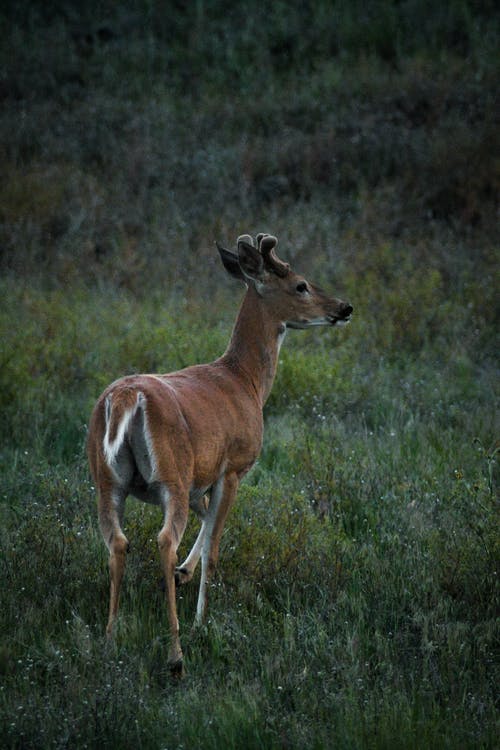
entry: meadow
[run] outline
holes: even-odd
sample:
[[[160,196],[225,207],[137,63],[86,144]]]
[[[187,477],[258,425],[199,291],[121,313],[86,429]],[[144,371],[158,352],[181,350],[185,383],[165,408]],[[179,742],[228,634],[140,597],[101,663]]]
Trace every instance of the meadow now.
[[[497,70],[498,20],[494,2],[266,2],[252,10],[243,2],[158,3],[130,0],[126,3],[7,2],[0,12],[0,167],[0,332],[0,571],[0,730],[4,748],[211,748],[468,749],[496,747],[498,735],[499,508],[497,490],[498,430],[498,163]],[[128,500],[125,531],[131,543],[115,643],[104,639],[108,600],[107,553],[98,530],[95,497],[85,458],[86,425],[95,399],[111,380],[127,373],[168,371],[219,356],[226,346],[243,290],[224,273],[213,240],[232,248],[238,233],[262,231],[278,235],[280,256],[355,308],[352,324],[341,330],[290,331],[281,350],[278,377],[267,405],[264,451],[244,482],[226,525],[207,623],[193,629],[198,577],[179,592],[178,603],[187,677],[173,682],[167,667],[167,622],[156,540],[161,521],[159,510]],[[186,551],[198,528],[192,518],[180,551]]]

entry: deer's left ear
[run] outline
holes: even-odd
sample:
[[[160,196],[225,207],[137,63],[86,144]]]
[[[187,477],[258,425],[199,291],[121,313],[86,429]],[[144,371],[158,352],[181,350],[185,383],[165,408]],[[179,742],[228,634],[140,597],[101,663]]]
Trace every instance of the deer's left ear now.
[[[244,275],[241,269],[238,257],[235,253],[224,248],[216,240],[216,245],[219,251],[224,267],[231,276],[239,280],[245,281]]]
[[[246,240],[251,240],[250,235],[244,235],[238,238],[237,247],[238,245],[238,258],[240,267],[244,274],[255,281],[261,280],[264,272],[264,262],[261,254],[255,246]]]

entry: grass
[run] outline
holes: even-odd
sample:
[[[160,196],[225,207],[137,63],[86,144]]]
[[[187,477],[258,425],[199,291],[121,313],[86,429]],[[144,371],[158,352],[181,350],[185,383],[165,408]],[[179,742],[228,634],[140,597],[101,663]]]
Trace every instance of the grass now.
[[[83,291],[72,300],[73,315],[62,316],[60,292],[41,298],[32,289],[26,305],[40,304],[45,311],[36,321],[54,332],[46,363],[34,358],[42,374],[26,380],[20,396],[26,405],[11,441],[2,451],[3,494],[1,536],[4,589],[1,628],[4,635],[1,658],[3,734],[7,747],[71,746],[218,747],[326,747],[334,736],[340,747],[454,747],[495,746],[496,616],[498,601],[498,507],[494,492],[495,430],[492,371],[484,365],[479,373],[460,351],[437,367],[438,354],[376,362],[363,343],[363,325],[352,325],[331,348],[331,336],[289,337],[268,414],[265,446],[260,460],[241,490],[223,538],[220,569],[212,594],[210,622],[200,631],[190,630],[196,603],[196,583],[181,593],[179,610],[188,667],[185,685],[172,685],[165,662],[166,626],[155,538],[160,524],[159,512],[130,500],[125,531],[132,542],[116,645],[108,647],[103,636],[108,590],[105,552],[96,523],[93,494],[83,456],[85,415],[101,378],[110,379],[105,362],[124,370],[130,351],[138,358],[129,368],[153,363],[174,339],[167,306],[143,350],[140,346],[155,306]],[[193,358],[203,347],[201,336],[182,334],[174,332],[184,357]],[[205,341],[204,359],[215,355],[228,333],[228,320]],[[121,335],[102,337],[105,309],[113,321]],[[32,351],[38,333],[20,325],[26,335],[18,347]],[[195,331],[199,309],[182,317],[181,330]],[[70,360],[79,377],[62,371],[68,349],[81,356]],[[326,378],[310,374],[311,358]],[[185,548],[197,529],[188,527]]]
[[[248,4],[194,3],[189,8],[140,2],[115,4],[7,3],[0,13],[1,80],[0,305],[0,565],[3,592],[0,613],[0,730],[5,748],[345,748],[494,748],[498,737],[498,445],[497,168],[495,110],[498,21],[493,4],[461,1],[445,4],[316,2],[295,7],[280,3],[249,11]],[[180,685],[171,682],[166,664],[167,628],[156,540],[159,511],[129,500],[125,530],[131,542],[116,643],[104,642],[109,577],[84,452],[87,419],[95,399],[112,378],[138,371],[166,371],[217,357],[225,347],[241,293],[219,265],[212,240],[231,244],[240,232],[276,232],[282,253],[294,266],[355,306],[353,325],[340,331],[290,332],[283,347],[277,380],[266,408],[265,449],[241,488],[224,533],[208,623],[193,630],[198,579],[180,592],[178,606],[188,675]],[[198,531],[191,520],[182,552]]]

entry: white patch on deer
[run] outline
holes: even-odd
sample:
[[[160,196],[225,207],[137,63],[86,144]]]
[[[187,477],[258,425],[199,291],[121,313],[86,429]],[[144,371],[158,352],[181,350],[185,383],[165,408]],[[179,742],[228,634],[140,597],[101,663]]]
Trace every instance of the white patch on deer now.
[[[154,482],[156,478],[157,466],[152,437],[150,431],[145,406],[146,408],[146,399],[143,393],[139,391],[137,402],[138,407],[142,409],[143,417],[143,435],[149,461],[149,467],[147,466],[147,461],[143,461],[139,467],[144,478],[149,483]],[[148,467],[150,472],[146,471]]]
[[[283,323],[280,327],[278,333],[277,341],[278,347],[278,354],[279,354],[281,347],[286,336],[287,330],[286,324]]]
[[[131,420],[134,415],[137,408],[137,404],[124,412],[118,427],[116,437],[111,441],[109,435],[109,430],[113,405],[112,404],[112,393],[106,400],[105,406],[106,420],[106,429],[103,442],[103,447],[106,460],[111,468],[116,461],[117,455],[122,445]],[[138,401],[140,396],[143,397],[143,393],[138,393]]]

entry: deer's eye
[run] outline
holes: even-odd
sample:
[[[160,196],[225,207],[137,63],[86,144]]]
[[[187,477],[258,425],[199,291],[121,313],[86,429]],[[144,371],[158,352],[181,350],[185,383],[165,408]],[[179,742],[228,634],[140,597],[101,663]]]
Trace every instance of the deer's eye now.
[[[301,282],[297,284],[296,289],[297,292],[302,294],[308,291],[308,287],[306,282]]]

